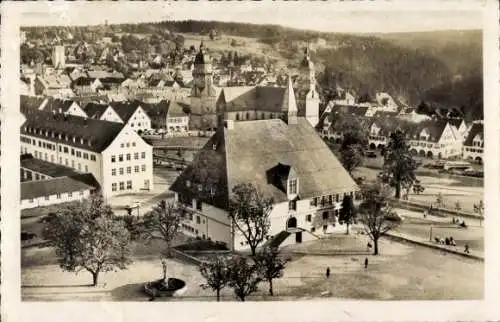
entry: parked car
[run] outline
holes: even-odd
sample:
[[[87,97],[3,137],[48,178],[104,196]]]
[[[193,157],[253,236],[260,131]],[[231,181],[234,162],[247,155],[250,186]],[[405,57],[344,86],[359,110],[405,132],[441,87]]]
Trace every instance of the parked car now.
[[[376,151],[368,151],[367,153],[367,157],[370,158],[376,158],[377,156]]]
[[[389,221],[397,222],[401,222],[403,221],[403,217],[396,213],[397,212],[393,212],[385,216],[385,219]]]

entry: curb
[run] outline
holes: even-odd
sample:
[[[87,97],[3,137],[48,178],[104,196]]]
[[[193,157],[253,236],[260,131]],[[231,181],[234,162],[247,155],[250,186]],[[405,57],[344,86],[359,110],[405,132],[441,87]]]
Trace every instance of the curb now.
[[[437,245],[427,242],[417,240],[407,237],[399,235],[391,234],[392,233],[387,233],[383,236],[398,241],[400,241],[407,242],[426,247],[441,251],[450,253],[479,261],[484,262],[484,258],[481,256],[471,254],[467,254],[462,252],[456,251],[452,249],[443,247],[439,245]]]

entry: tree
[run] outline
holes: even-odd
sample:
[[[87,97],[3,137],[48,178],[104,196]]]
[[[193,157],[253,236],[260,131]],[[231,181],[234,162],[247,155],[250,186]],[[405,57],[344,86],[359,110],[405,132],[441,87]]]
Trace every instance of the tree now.
[[[354,169],[362,164],[368,142],[368,132],[358,120],[350,117],[343,117],[340,114],[339,117],[336,121],[335,128],[344,135],[341,146],[339,150],[341,162],[348,172],[351,174]]]
[[[417,168],[417,164],[410,152],[404,134],[399,131],[391,134],[389,143],[387,149],[387,151],[384,156],[384,164],[382,172],[382,180],[395,188],[395,198],[400,199],[401,195],[401,189],[403,184],[407,185],[416,182],[416,177],[414,172]]]
[[[363,149],[360,145],[356,144],[357,145],[350,145],[340,150],[340,160],[345,169],[351,174],[354,169],[359,166],[363,163]]]
[[[156,237],[156,233],[159,233],[159,237],[165,241],[167,245],[167,256],[171,258],[172,242],[180,228],[180,223],[182,219],[181,211],[174,203],[170,203],[165,200],[161,200],[153,209],[144,216],[144,224],[147,233],[146,237],[149,239]]]
[[[379,254],[378,242],[380,238],[397,225],[395,222],[387,219],[397,216],[388,203],[388,197],[390,193],[390,189],[387,185],[377,181],[377,182],[365,184],[362,189],[363,201],[359,208],[365,231],[374,244],[374,256]]]
[[[244,183],[235,186],[232,191],[233,193],[229,203],[229,215],[233,223],[247,242],[252,252],[252,256],[255,256],[257,246],[266,239],[268,235],[270,224],[269,216],[272,209],[273,200],[264,196],[250,183]]]
[[[342,208],[340,209],[339,220],[340,222],[344,222],[346,225],[346,233],[348,236],[349,232],[349,226],[355,221],[357,213],[353,202],[353,198],[349,195],[345,195],[342,201]]]
[[[90,199],[69,205],[66,209],[49,217],[45,223],[44,236],[56,250],[60,267],[65,271],[78,272],[85,270],[91,273],[93,278],[93,286],[97,285],[100,272],[105,272],[125,269],[130,262],[130,250],[128,246],[130,239],[130,235],[122,221],[115,221],[108,205],[105,204],[101,196],[92,196]]]
[[[258,265],[249,263],[249,262],[246,258],[239,256],[235,256],[229,260],[229,264],[230,278],[229,284],[233,289],[235,294],[241,301],[245,301],[245,298],[258,290],[258,285],[262,280],[259,269]]]
[[[229,284],[231,276],[229,264],[227,259],[223,257],[218,256],[213,259],[207,262],[202,263],[199,268],[201,275],[206,279],[206,283],[201,285],[204,288],[210,288],[216,292],[217,301],[220,301],[220,291],[224,288]]]
[[[255,255],[254,259],[260,270],[261,274],[264,279],[268,281],[269,285],[269,294],[273,297],[273,279],[280,278],[283,276],[283,271],[286,265],[291,259],[281,256],[278,247],[265,247]]]

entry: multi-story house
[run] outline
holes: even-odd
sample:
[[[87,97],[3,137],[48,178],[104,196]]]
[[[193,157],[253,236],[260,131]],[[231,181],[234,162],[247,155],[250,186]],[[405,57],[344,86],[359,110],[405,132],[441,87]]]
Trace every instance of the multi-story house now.
[[[228,217],[229,202],[234,187],[239,184],[252,183],[264,196],[272,198],[274,203],[270,215],[269,240],[283,236],[282,244],[298,243],[343,229],[337,219],[344,195],[355,196],[358,186],[305,118],[295,116],[297,112],[286,113],[284,119],[269,119],[238,122],[227,120],[225,126],[220,126],[212,137],[200,151],[191,164],[183,171],[170,188],[174,192],[177,201],[185,210],[186,216],[182,226],[186,234],[225,243],[232,250],[248,249],[248,246],[233,222]]]
[[[31,110],[25,113],[26,120],[21,128],[21,153],[30,154],[35,158],[69,167],[79,172],[92,174],[100,185],[103,194],[107,197],[119,194],[139,192],[153,188],[152,147],[148,144],[127,124],[103,121],[79,117],[71,115],[55,114],[43,111]]]
[[[156,129],[165,129],[169,133],[174,133],[187,132],[189,129],[189,114],[185,112],[189,109],[189,105],[181,102],[163,100],[156,104],[143,104],[143,106],[151,120],[152,127]]]
[[[111,102],[110,105],[115,112],[120,117],[121,121],[129,126],[140,134],[144,131],[148,131],[151,130],[151,119],[141,105],[144,104],[139,101],[135,100],[131,102]]]
[[[112,122],[123,123],[123,122],[119,115],[115,111],[109,104],[101,103],[91,102],[86,104],[83,108],[88,118],[107,121]]]
[[[484,126],[482,122],[476,122],[471,125],[470,131],[469,129],[467,137],[465,140],[463,146],[463,158],[470,161],[474,161],[480,163],[482,163],[484,159]]]
[[[52,98],[48,98],[39,108],[44,111],[53,113],[66,114],[82,117],[87,117],[86,112],[80,107],[78,103],[72,100]]]
[[[419,124],[412,130],[407,132],[407,136],[410,146],[410,150],[412,154],[430,158],[446,159],[461,156],[462,152],[462,139],[455,126],[451,125],[447,120],[438,120],[436,121],[423,122]]]

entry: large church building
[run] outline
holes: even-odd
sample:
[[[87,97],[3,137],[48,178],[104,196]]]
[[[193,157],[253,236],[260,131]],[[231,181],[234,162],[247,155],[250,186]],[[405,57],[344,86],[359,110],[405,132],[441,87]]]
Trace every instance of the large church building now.
[[[206,130],[214,129],[227,120],[240,121],[283,118],[290,98],[290,91],[294,84],[290,76],[286,87],[264,86],[243,86],[218,88],[214,86],[212,60],[202,42],[199,51],[195,57],[193,72],[193,86],[191,92],[191,103],[190,128]],[[294,97],[298,102],[298,114],[305,117],[313,127],[317,125],[319,118],[319,95],[316,89],[315,69],[307,48],[302,62],[301,62],[299,78],[307,82],[300,87],[306,87],[304,97]]]

